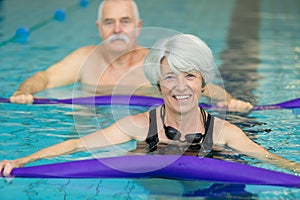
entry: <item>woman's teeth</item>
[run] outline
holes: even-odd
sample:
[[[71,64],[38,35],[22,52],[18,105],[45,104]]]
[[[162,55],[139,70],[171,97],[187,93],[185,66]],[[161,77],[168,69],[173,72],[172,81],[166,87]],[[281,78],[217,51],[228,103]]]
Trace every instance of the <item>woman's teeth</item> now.
[[[190,97],[190,95],[177,95],[173,97],[177,98],[175,99],[181,100],[186,99]]]

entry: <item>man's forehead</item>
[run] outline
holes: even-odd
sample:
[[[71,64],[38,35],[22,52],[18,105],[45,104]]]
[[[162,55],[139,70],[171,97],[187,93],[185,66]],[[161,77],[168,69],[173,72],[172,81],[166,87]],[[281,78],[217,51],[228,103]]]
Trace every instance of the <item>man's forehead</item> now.
[[[109,19],[120,18],[133,18],[133,9],[132,2],[128,1],[107,1],[104,5],[102,12],[102,15],[104,19],[111,18]]]

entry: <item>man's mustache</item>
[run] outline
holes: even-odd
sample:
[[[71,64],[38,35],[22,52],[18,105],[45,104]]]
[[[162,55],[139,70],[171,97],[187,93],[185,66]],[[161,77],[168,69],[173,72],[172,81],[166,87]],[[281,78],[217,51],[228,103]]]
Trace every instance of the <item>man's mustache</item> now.
[[[130,43],[130,41],[129,37],[125,36],[127,35],[121,34],[113,34],[115,35],[111,35],[106,41],[108,43],[110,43],[117,40],[121,40],[128,44]]]

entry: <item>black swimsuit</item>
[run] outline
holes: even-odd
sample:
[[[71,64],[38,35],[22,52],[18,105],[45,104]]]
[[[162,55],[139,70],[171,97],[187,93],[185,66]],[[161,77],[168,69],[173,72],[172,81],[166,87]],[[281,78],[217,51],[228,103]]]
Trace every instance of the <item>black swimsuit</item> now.
[[[213,140],[212,138],[213,134],[214,118],[208,112],[207,120],[204,120],[205,126],[205,131],[204,138],[202,142],[203,143],[184,145],[182,148],[181,152],[179,152],[178,151],[181,148],[177,145],[167,144],[163,147],[168,147],[169,150],[174,150],[178,153],[187,154],[193,154],[197,153],[197,155],[204,156],[208,154],[212,149],[213,144]],[[148,153],[156,154],[166,154],[165,149],[160,147],[159,142],[157,127],[156,109],[150,111],[149,116],[149,123],[150,123],[148,131],[146,142],[148,146]],[[201,113],[205,113],[205,112],[200,106],[201,111],[204,111]]]

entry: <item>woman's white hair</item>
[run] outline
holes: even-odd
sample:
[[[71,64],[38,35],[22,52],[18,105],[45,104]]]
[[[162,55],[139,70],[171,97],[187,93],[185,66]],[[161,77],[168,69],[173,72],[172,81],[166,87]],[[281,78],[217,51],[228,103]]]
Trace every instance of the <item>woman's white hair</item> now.
[[[103,0],[99,6],[98,11],[98,17],[97,19],[100,23],[102,19],[102,14],[104,3],[110,1],[128,1],[132,3],[133,7],[133,16],[135,20],[136,24],[137,24],[140,18],[139,13],[139,11],[137,5],[134,0]]]
[[[176,73],[183,72],[200,72],[206,85],[211,80],[214,74],[215,67],[214,58],[210,48],[199,38],[193,35],[189,34],[179,34],[174,36],[160,40],[151,48],[145,60],[144,65],[144,71],[145,75],[152,85],[157,88],[159,81],[161,77],[161,63],[163,58],[166,58],[170,67],[171,71]]]

